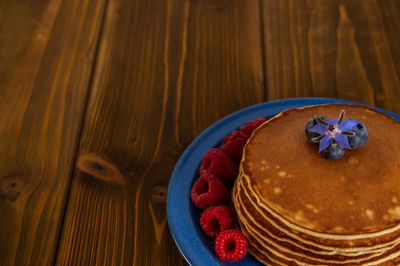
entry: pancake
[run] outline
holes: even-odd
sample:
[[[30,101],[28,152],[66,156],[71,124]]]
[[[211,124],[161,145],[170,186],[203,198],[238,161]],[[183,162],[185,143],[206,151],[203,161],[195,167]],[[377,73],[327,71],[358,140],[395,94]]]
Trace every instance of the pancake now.
[[[244,189],[242,194],[246,196],[240,199],[247,203],[241,205],[251,210],[252,215],[254,215],[255,219],[261,223],[260,227],[264,229],[267,228],[276,228],[275,232],[279,232],[290,237],[291,239],[299,242],[308,244],[311,248],[318,248],[333,251],[336,253],[343,253],[356,252],[359,250],[372,250],[379,249],[399,241],[400,234],[397,231],[383,235],[378,238],[361,238],[354,240],[335,240],[311,236],[304,233],[305,232],[298,231],[286,226],[283,220],[276,219],[267,212],[261,210],[259,206],[263,204],[258,201],[248,192]],[[379,244],[374,243],[379,241]],[[241,179],[245,181],[245,178]]]
[[[342,265],[380,264],[391,262],[398,259],[400,250],[400,123],[388,115],[365,106],[346,104],[327,104],[287,110],[269,120],[255,130],[245,146],[238,176],[233,191],[233,200],[243,232],[248,238],[250,246],[249,251],[262,261],[272,264],[289,265]],[[337,160],[329,160],[318,154],[318,147],[309,141],[304,133],[306,123],[316,116],[323,116],[333,119],[337,118],[341,110],[345,110],[346,118],[363,122],[369,133],[369,139],[365,146],[359,149],[346,150],[344,156]]]
[[[341,249],[334,247],[325,246],[316,244],[297,237],[296,233],[290,233],[284,228],[278,228],[274,227],[276,224],[266,224],[268,223],[260,224],[258,221],[264,218],[262,216],[258,216],[251,203],[247,195],[243,191],[242,189],[238,189],[235,201],[239,202],[238,212],[243,213],[242,220],[246,222],[246,224],[250,223],[252,228],[257,228],[261,233],[262,237],[267,237],[271,238],[276,242],[286,246],[290,246],[291,249],[297,249],[297,248],[309,251],[316,254],[327,255],[335,255],[356,256],[364,254],[364,251],[368,250],[370,252],[378,252],[387,249],[387,247],[396,243],[396,241],[385,244],[387,245],[367,248],[359,248],[351,247],[351,249]]]
[[[329,255],[326,255],[329,253],[319,254],[319,252],[307,250],[289,243],[280,241],[268,234],[266,234],[251,221],[242,218],[249,217],[248,212],[239,207],[238,209],[238,213],[241,217],[240,223],[242,227],[247,233],[252,234],[247,236],[251,242],[255,241],[257,242],[269,251],[276,254],[281,254],[284,259],[290,258],[295,259],[299,262],[310,264],[341,265],[355,265],[353,264],[364,262],[384,254],[384,252],[393,250],[395,246],[393,244],[383,249],[375,250],[371,250],[367,253],[358,252],[356,253],[335,253],[331,251]]]

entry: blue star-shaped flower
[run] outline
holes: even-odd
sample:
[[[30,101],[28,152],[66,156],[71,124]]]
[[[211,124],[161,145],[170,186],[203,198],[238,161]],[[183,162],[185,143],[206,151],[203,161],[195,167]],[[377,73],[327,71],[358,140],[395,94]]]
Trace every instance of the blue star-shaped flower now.
[[[331,143],[336,145],[337,144],[341,147],[345,149],[351,149],[347,136],[354,136],[355,132],[353,131],[359,122],[354,120],[344,119],[344,111],[342,110],[340,115],[338,119],[334,120],[326,118],[317,117],[316,120],[318,123],[312,128],[308,131],[319,134],[319,136],[311,140],[314,142],[319,142],[319,152],[320,152],[329,146]]]

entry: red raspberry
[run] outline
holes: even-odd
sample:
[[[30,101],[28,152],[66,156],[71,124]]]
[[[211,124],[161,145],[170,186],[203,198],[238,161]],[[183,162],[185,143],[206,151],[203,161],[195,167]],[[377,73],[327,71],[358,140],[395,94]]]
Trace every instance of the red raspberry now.
[[[228,156],[225,152],[217,148],[213,148],[208,151],[203,158],[199,171],[201,174],[205,171],[213,175],[222,181],[225,185],[230,186],[235,180],[237,176],[237,169],[236,165]]]
[[[258,118],[247,123],[239,128],[239,131],[243,132],[245,134],[250,137],[254,130],[266,121],[267,120],[263,117],[258,117]]]
[[[224,206],[213,206],[215,207],[210,207],[206,209],[203,213],[200,218],[200,224],[203,230],[209,238],[214,239],[217,237],[218,233],[224,230],[231,229],[232,227],[232,214],[228,207]]]
[[[200,177],[194,184],[191,191],[191,199],[195,206],[199,208],[204,209],[210,206],[213,206],[229,202],[230,198],[230,193],[225,187],[223,183],[213,175],[208,173],[203,173]]]
[[[235,130],[228,135],[223,138],[222,143],[220,148],[233,160],[237,163],[239,163],[241,159],[242,155],[243,149],[248,139],[248,136],[240,131]]]
[[[229,230],[226,230],[219,233],[215,241],[215,249],[216,253],[221,261],[227,262],[238,261],[242,259],[247,253],[248,244],[246,239],[240,231],[233,229]]]

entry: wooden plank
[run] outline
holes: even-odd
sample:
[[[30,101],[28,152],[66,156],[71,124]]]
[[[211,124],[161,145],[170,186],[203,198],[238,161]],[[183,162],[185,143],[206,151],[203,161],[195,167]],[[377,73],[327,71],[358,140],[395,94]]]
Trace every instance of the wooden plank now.
[[[203,129],[226,114],[245,106],[263,101],[263,79],[260,29],[259,2],[255,0],[247,1],[187,1],[183,0],[133,1],[110,0],[99,54],[97,67],[84,129],[81,140],[77,169],[73,179],[57,261],[61,265],[185,265],[168,231],[165,208],[166,190],[171,172],[184,147]]]
[[[353,0],[349,1],[320,1],[316,0],[302,1],[288,0],[282,1],[262,0],[265,42],[265,57],[268,99],[272,99],[284,97],[317,96],[340,98],[358,101],[379,106],[395,112],[400,112],[399,66],[400,42],[398,32],[400,23],[399,19],[400,7],[398,1]]]
[[[0,8],[0,159],[0,265],[50,265],[54,263],[56,250],[75,158],[83,114],[86,103],[93,58],[104,8],[104,1],[77,0],[69,1],[54,0],[44,1],[0,1]]]

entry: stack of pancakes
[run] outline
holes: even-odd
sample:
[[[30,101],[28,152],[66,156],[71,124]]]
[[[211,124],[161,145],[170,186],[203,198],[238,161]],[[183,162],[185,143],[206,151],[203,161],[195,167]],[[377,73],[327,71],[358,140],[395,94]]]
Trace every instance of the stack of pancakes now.
[[[255,130],[244,150],[240,171],[233,190],[233,199],[242,231],[249,241],[249,252],[262,262],[271,265],[395,265],[400,259],[400,123],[389,116],[373,109],[363,106],[343,104],[328,104],[288,110],[271,119]],[[318,153],[318,146],[310,142],[304,134],[306,123],[316,116],[323,116],[336,120],[341,110],[345,110],[346,118],[363,122],[369,133],[369,140],[362,148],[346,151],[343,157],[337,160],[327,160]]]

